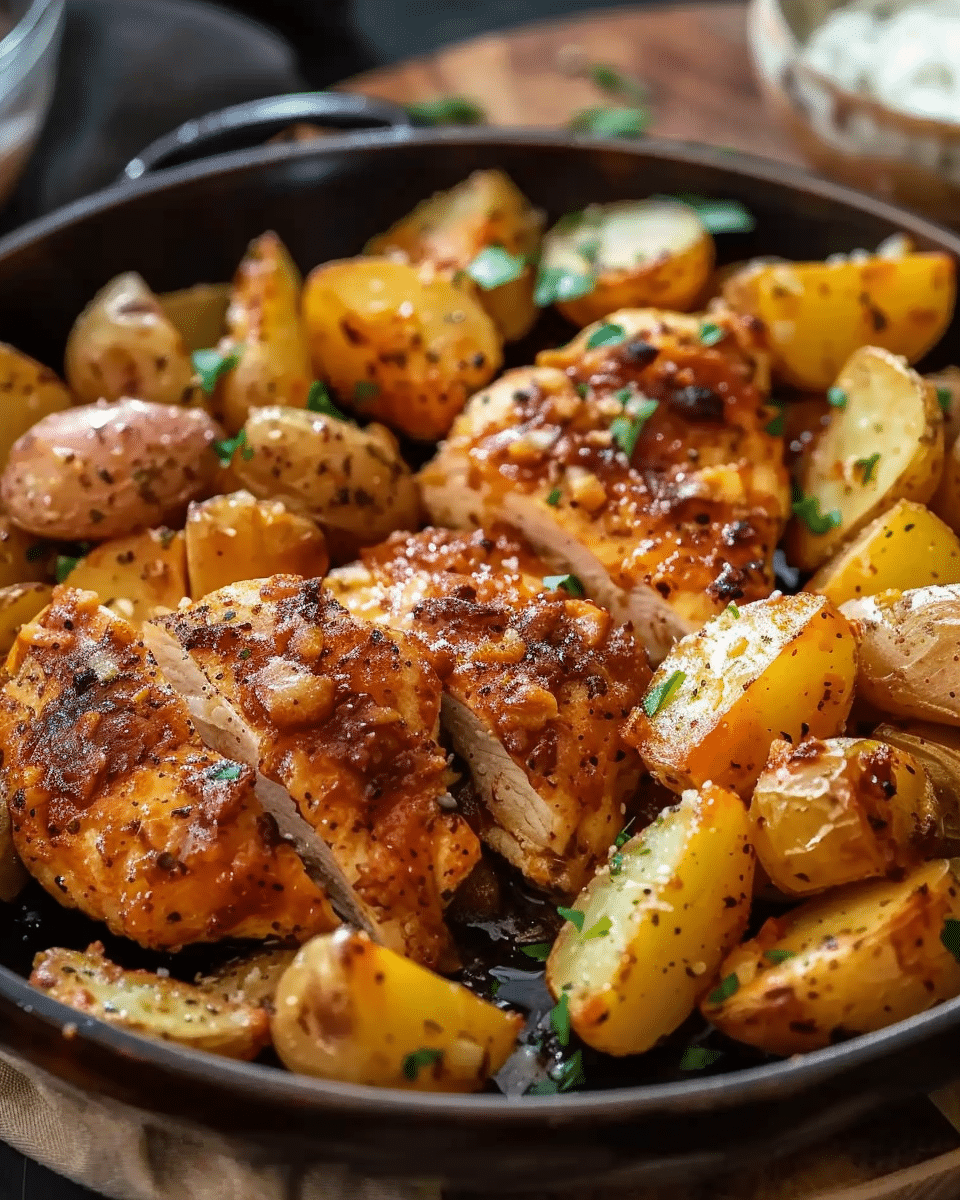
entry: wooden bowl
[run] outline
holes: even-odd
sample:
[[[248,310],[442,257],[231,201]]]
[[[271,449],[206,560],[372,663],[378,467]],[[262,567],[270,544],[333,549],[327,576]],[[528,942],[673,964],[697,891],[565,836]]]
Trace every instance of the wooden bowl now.
[[[748,39],[761,90],[774,114],[807,160],[820,172],[847,185],[882,196],[952,224],[960,224],[960,123],[912,116],[846,88],[805,64],[800,56],[804,42],[840,0],[751,0],[748,11]]]

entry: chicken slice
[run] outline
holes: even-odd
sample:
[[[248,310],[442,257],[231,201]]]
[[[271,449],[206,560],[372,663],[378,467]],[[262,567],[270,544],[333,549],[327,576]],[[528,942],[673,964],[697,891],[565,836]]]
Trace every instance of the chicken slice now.
[[[388,945],[432,967],[451,962],[451,945],[443,908],[480,857],[479,841],[462,816],[446,809],[449,774],[446,755],[437,744],[441,685],[421,646],[413,639],[354,618],[323,590],[321,582],[287,575],[231,585],[156,621],[146,637],[166,668],[174,653],[186,652],[226,704],[233,706],[252,739],[245,759],[290,792],[301,814],[329,846],[340,869],[374,919],[377,935]],[[204,698],[187,679],[187,702],[203,710]]]
[[[0,777],[10,811],[14,844],[26,867],[58,901],[105,922],[111,931],[155,949],[226,938],[307,937],[338,925],[324,891],[311,880],[296,852],[280,838],[275,821],[264,811],[254,787],[254,771],[205,747],[191,724],[185,704],[166,683],[132,625],[101,607],[95,594],[61,586],[46,609],[21,631],[7,664],[11,675],[0,696]]]
[[[427,647],[445,686],[442,717],[455,747],[468,763],[487,812],[481,827],[484,840],[539,885],[568,896],[576,893],[605,854],[623,823],[624,806],[640,779],[640,758],[621,742],[620,726],[632,707],[640,702],[651,677],[645,653],[630,633],[594,603],[544,588],[545,568],[517,538],[502,533],[461,533],[429,528],[417,535],[397,534],[381,546],[364,551],[361,563],[332,572],[325,585],[352,611],[415,634]]]
[[[647,310],[622,310],[584,331],[566,347],[540,354],[537,367],[514,370],[472,398],[420,478],[425,504],[434,522],[462,529],[500,521],[519,529],[543,557],[575,573],[590,594],[619,620],[630,620],[657,662],[673,642],[733,601],[767,596],[773,587],[772,556],[790,509],[781,438],[765,432],[773,414],[765,404],[767,372],[746,320],[720,311],[703,324],[698,317]]]

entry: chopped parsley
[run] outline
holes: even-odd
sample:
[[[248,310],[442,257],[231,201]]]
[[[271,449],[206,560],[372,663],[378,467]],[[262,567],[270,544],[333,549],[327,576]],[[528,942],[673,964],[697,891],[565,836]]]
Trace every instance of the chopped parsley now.
[[[937,401],[943,413],[947,415],[951,412],[952,398],[951,389],[944,387],[936,387],[936,394]]]
[[[764,951],[763,957],[773,964],[780,964],[796,956],[796,952],[788,949],[779,949],[776,948]]]
[[[700,327],[698,336],[701,343],[706,346],[713,346],[722,341],[725,335],[725,331],[718,325],[712,322],[704,322]]]
[[[239,656],[240,660],[245,660],[251,657],[252,652],[249,648],[245,648],[240,651]]]
[[[579,397],[583,399],[587,399],[590,393],[590,388],[588,384],[581,382],[576,384],[575,389]]]
[[[630,411],[630,415],[616,417],[611,423],[610,430],[613,441],[629,460],[632,458],[638,438],[646,423],[658,407],[658,401],[643,397]],[[633,404],[630,389],[621,389],[616,397],[624,405]]]
[[[550,1095],[567,1092],[585,1083],[585,1076],[583,1070],[582,1051],[578,1050],[567,1060],[561,1064],[554,1077],[542,1080],[530,1087],[527,1092],[528,1095]]]
[[[613,844],[619,849],[624,846],[631,836],[630,831],[631,825],[635,822],[636,818],[632,817],[624,827],[618,834]]]
[[[881,456],[879,451],[868,457],[856,460],[855,467],[861,469],[861,475],[862,483],[866,484],[870,482],[874,479],[877,465]]]
[[[679,201],[696,210],[702,224],[712,235],[735,232],[752,232],[756,227],[755,217],[739,201],[706,198],[698,195],[685,193],[676,197]]]
[[[832,386],[827,390],[826,397],[830,406],[840,409],[845,409],[848,401],[848,396],[845,390],[836,386]]]
[[[541,265],[538,271],[534,294],[534,304],[538,307],[543,308],[555,303],[576,299],[593,291],[595,286],[595,280],[592,275],[569,271],[564,268],[545,267]]]
[[[701,1070],[711,1065],[723,1056],[721,1051],[699,1046],[687,1046],[680,1060],[679,1069],[683,1071],[696,1070]]]
[[[548,590],[555,591],[562,589],[572,596],[579,598],[584,597],[586,593],[582,583],[577,576],[571,574],[547,576],[543,578],[543,584]]]
[[[56,559],[55,568],[55,577],[57,583],[63,583],[81,560],[79,557],[74,557],[62,555],[58,555]]]
[[[648,89],[639,81],[629,78],[610,65],[603,63],[594,63],[587,70],[589,77],[597,88],[615,98],[629,100],[642,105],[648,100]]]
[[[833,509],[823,515],[820,510],[819,499],[814,496],[804,496],[800,493],[793,501],[792,510],[795,515],[806,524],[810,531],[816,535],[823,535],[831,529],[840,527],[842,520],[839,510]]]
[[[490,290],[519,279],[526,267],[526,259],[521,255],[513,255],[501,246],[492,245],[481,250],[466,268],[466,272],[483,290]]]
[[[571,1027],[570,1022],[568,993],[564,992],[555,1006],[550,1013],[550,1023],[561,1045],[565,1047],[569,1044]]]
[[[941,944],[960,962],[960,920],[948,917],[944,920],[944,925],[940,935]]]
[[[732,973],[724,978],[717,987],[708,995],[708,1003],[712,1005],[717,1005],[722,1003],[734,995],[739,989],[739,979],[736,973]]]
[[[167,549],[177,536],[178,531],[165,527],[160,527],[157,531],[158,536],[162,549]]]
[[[626,339],[626,332],[621,325],[614,323],[603,323],[590,334],[586,343],[586,349],[592,349],[619,344]]]
[[[407,105],[407,112],[417,124],[428,126],[455,125],[473,125],[486,123],[486,113],[477,103],[463,96],[446,96],[427,101]]]
[[[543,942],[520,947],[522,953],[527,956],[537,961],[545,961],[549,956],[552,947],[551,943]]]
[[[582,937],[583,940],[589,940],[606,936],[609,934],[612,924],[611,920],[609,916],[605,916],[599,919],[590,929],[583,932]]]
[[[248,462],[252,458],[254,453],[253,448],[247,445],[245,429],[241,429],[235,437],[213,442],[213,448],[222,467],[229,467],[237,450],[240,449],[241,457]]]
[[[619,875],[623,869],[624,857],[622,853],[618,850],[610,859],[610,875],[615,877]]]
[[[560,488],[556,486],[548,495],[546,501],[547,504],[554,507],[558,505],[562,497],[562,492]]]
[[[556,910],[560,916],[574,925],[579,932],[583,931],[584,918],[585,914],[581,911],[576,909],[566,908],[562,906],[558,906]]]
[[[424,1047],[410,1053],[403,1058],[402,1069],[403,1075],[407,1080],[414,1081],[418,1078],[421,1068],[432,1066],[441,1062],[444,1055],[443,1049]]]
[[[590,134],[600,137],[621,138],[633,138],[642,136],[648,128],[651,117],[649,111],[645,107],[633,106],[616,106],[612,107],[593,107],[579,111],[569,121],[568,128],[575,132]]]
[[[727,607],[726,611],[730,612],[735,619],[739,619],[741,614],[738,606],[734,602],[730,602]]]
[[[225,762],[209,773],[211,779],[221,781],[235,781],[239,779],[242,773],[243,768],[240,763],[230,762]]]
[[[224,353],[215,348],[195,350],[192,354],[192,366],[199,380],[200,387],[205,394],[210,395],[214,392],[220,376],[236,367],[239,361],[243,347],[239,345]]]
[[[329,416],[335,419],[345,421],[349,419],[336,407],[331,399],[326,385],[321,381],[314,381],[309,390],[306,407],[308,411]]]
[[[35,562],[41,559],[46,555],[48,548],[45,543],[35,543],[27,548],[25,552],[25,557],[28,562]]]
[[[772,436],[783,436],[785,429],[785,404],[776,402],[769,402],[768,407],[776,408],[775,414],[765,427],[765,432]]]
[[[662,682],[649,690],[643,698],[642,705],[648,717],[653,717],[668,703],[677,689],[686,680],[686,673],[681,670],[675,670]]]
[[[370,380],[359,380],[354,384],[353,393],[353,398],[356,403],[361,404],[367,403],[374,399],[380,392],[379,384]]]

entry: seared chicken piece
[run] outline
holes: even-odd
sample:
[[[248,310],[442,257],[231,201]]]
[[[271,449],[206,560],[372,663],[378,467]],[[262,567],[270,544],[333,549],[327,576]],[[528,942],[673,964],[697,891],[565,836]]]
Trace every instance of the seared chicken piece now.
[[[156,630],[146,636],[170,673],[171,635],[251,732],[253,751],[262,774],[289,789],[303,817],[328,844],[340,869],[374,919],[377,934],[387,944],[432,967],[450,961],[450,942],[442,911],[480,856],[479,840],[462,817],[444,809],[448,779],[447,758],[435,740],[442,687],[421,646],[411,638],[355,619],[322,589],[321,582],[287,575],[228,586],[155,622]],[[204,705],[196,687],[187,702]]]
[[[194,731],[184,702],[170,689],[132,626],[99,605],[95,594],[61,586],[54,592],[53,603],[21,631],[7,662],[11,676],[0,697],[1,778],[11,817],[14,845],[27,868],[58,901],[105,922],[110,930],[152,948],[175,948],[188,943],[226,938],[292,937],[301,940],[338,924],[325,894],[308,876],[296,852],[282,841],[254,791],[254,771],[207,748]]]
[[[621,742],[620,726],[632,707],[640,702],[651,677],[645,653],[630,633],[594,603],[543,587],[546,568],[518,541],[502,533],[460,533],[429,528],[417,535],[397,534],[381,546],[364,551],[361,563],[331,573],[325,584],[351,611],[413,633],[425,643],[444,683],[443,720],[459,753],[467,760],[487,812],[481,826],[483,839],[537,884],[570,897],[579,890],[624,823],[624,807],[640,779],[640,758]]]
[[[511,371],[471,399],[420,480],[425,503],[434,522],[463,529],[502,520],[521,531],[539,553],[576,574],[591,595],[619,620],[630,620],[655,661],[662,659],[673,640],[694,629],[733,600],[752,600],[768,595],[773,585],[772,556],[790,509],[782,440],[765,432],[774,412],[766,406],[767,372],[747,319],[720,312],[701,318],[652,310],[623,310],[584,331],[565,348],[540,354],[537,367]]]

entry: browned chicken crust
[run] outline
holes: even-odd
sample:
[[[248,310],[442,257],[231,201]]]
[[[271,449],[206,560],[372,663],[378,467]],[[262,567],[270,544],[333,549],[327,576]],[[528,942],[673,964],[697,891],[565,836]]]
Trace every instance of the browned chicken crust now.
[[[133,627],[100,606],[94,593],[63,587],[56,589],[52,604],[21,632],[8,660],[11,676],[0,697],[0,775],[11,815],[14,844],[26,867],[58,901],[105,922],[111,931],[153,948],[176,948],[188,943],[226,938],[308,937],[338,924],[324,893],[309,879],[299,858],[283,841],[254,793],[254,771],[207,749],[193,730],[185,705],[165,682]]]
[[[333,572],[326,583],[350,610],[412,632],[425,643],[445,685],[444,720],[458,749],[468,762],[488,811],[482,827],[485,840],[539,884],[570,896],[580,888],[621,829],[625,804],[642,774],[639,756],[621,742],[621,723],[642,697],[651,677],[645,653],[634,637],[594,603],[544,588],[545,566],[516,538],[502,531],[462,533],[429,528],[417,535],[397,534],[382,545],[363,552],[361,564]]]
[[[789,499],[781,438],[765,432],[774,412],[765,404],[767,379],[762,357],[746,319],[726,313],[711,314],[705,325],[700,318],[651,310],[623,310],[606,318],[609,342],[589,348],[597,327],[587,329],[565,348],[540,354],[537,367],[512,371],[471,399],[436,456],[420,473],[425,504],[436,523],[463,528],[499,520],[519,528],[541,554],[575,572],[593,596],[619,619],[630,619],[655,659],[662,658],[674,638],[692,630],[733,600],[749,601],[768,595],[773,586],[772,555],[788,515]]]
[[[321,581],[279,576],[229,586],[156,621],[189,652],[219,693],[236,707],[257,738],[262,772],[289,790],[304,817],[330,846],[347,879],[375,917],[386,943],[433,967],[449,961],[450,941],[443,915],[445,905],[479,858],[479,840],[461,816],[443,809],[448,781],[447,757],[436,742],[441,686],[420,645],[409,637],[355,619],[322,589]]]

